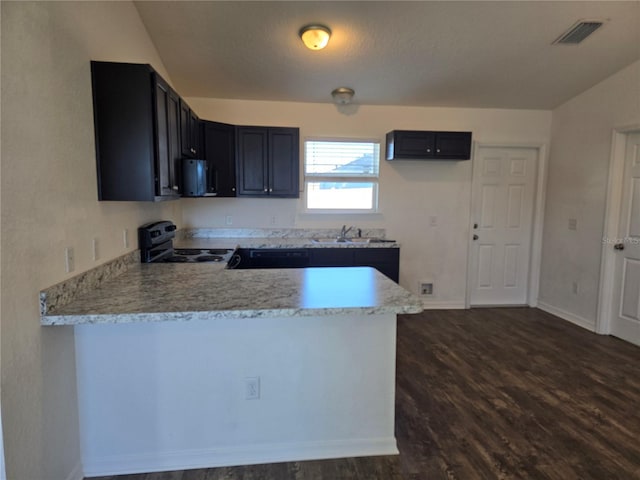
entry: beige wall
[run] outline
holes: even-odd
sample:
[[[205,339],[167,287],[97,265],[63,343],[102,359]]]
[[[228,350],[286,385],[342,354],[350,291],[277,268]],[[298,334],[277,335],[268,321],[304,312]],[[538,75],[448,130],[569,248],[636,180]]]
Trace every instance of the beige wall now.
[[[1,256],[1,404],[8,479],[69,478],[79,459],[72,330],[64,328],[41,328],[38,323],[38,290],[71,276],[64,271],[64,247],[75,247],[76,274],[126,252],[121,240],[123,228],[129,229],[134,249],[136,227],[146,221],[167,217],[184,227],[221,227],[229,214],[235,227],[270,227],[273,216],[276,226],[339,226],[344,224],[387,228],[389,236],[402,242],[401,283],[414,292],[421,278],[436,282],[434,305],[458,305],[464,302],[470,203],[471,162],[381,162],[379,216],[305,216],[298,200],[228,199],[189,199],[163,204],[97,202],[89,66],[89,59],[150,63],[167,77],[164,68],[133,5],[128,2],[2,2],[2,140],[1,207],[2,211]],[[340,113],[333,105],[203,99],[187,99],[202,118],[240,124],[300,126],[302,136],[383,138],[386,131],[397,129],[472,130],[476,141],[510,143],[547,143],[552,135],[542,271],[541,300],[591,321],[595,318],[603,216],[611,132],[613,126],[640,121],[640,61],[555,110],[551,132],[551,112],[495,110],[364,106]],[[91,240],[100,239],[101,257],[97,263],[92,260]],[[567,218],[578,218],[578,232],[567,230]],[[571,282],[579,281],[579,295],[570,294]],[[431,216],[437,216],[438,226],[429,226]]]
[[[417,293],[419,280],[435,281],[435,296],[429,300],[434,306],[459,306],[464,304],[469,226],[472,161],[433,162],[423,161],[381,162],[380,170],[380,216],[311,215],[302,213],[302,200],[278,199],[227,199],[209,198],[182,200],[184,225],[190,227],[223,227],[226,215],[232,216],[234,227],[271,226],[271,218],[275,217],[277,226],[316,227],[339,227],[343,224],[365,227],[382,227],[387,229],[387,236],[401,242],[400,284]],[[188,98],[190,105],[203,118],[231,123],[301,127],[301,137],[344,137],[384,139],[385,133],[393,129],[472,130],[474,141],[486,142],[519,143],[525,142],[548,143],[551,117],[549,111],[539,111],[371,106],[352,107],[345,112],[330,104],[311,104],[278,102],[241,101]],[[437,217],[437,227],[430,226],[431,216]]]
[[[151,63],[164,74],[164,68],[133,5],[128,2],[6,2],[2,1],[2,173],[1,182],[2,208],[1,403],[8,479],[32,480],[69,478],[79,462],[73,331],[67,328],[43,328],[39,326],[38,290],[65,279],[64,248],[72,245],[76,254],[76,274],[89,269],[101,262],[126,253],[122,240],[122,229],[127,228],[131,235],[131,250],[137,247],[136,228],[143,222],[164,217],[180,222],[179,201],[161,205],[134,203],[99,203],[96,199],[96,178],[89,59]],[[91,244],[93,237],[100,238],[101,259],[93,262]]]
[[[540,301],[562,312],[568,313],[586,326],[593,328],[596,320],[607,183],[613,128],[640,123],[640,60],[554,110],[553,117],[541,271]],[[568,230],[569,218],[577,219],[577,231]],[[578,295],[572,292],[572,282],[578,282]]]

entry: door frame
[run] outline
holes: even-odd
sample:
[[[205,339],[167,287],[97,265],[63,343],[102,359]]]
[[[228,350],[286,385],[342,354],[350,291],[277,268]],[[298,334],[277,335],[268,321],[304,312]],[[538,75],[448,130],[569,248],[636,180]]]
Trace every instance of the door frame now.
[[[466,278],[465,308],[469,310],[472,285],[471,273],[472,269],[472,256],[473,242],[472,238],[473,226],[473,203],[474,193],[473,189],[474,183],[474,176],[478,167],[477,162],[479,148],[524,148],[537,150],[535,186],[534,191],[534,207],[532,221],[531,240],[527,294],[527,306],[536,307],[538,303],[539,284],[541,263],[543,225],[547,182],[547,144],[539,142],[492,142],[474,141],[473,147],[472,168],[470,187],[470,204],[468,230],[467,265]]]
[[[612,130],[612,137],[609,167],[602,247],[598,300],[598,305],[595,331],[599,334],[610,334],[615,293],[614,288],[616,256],[613,248],[605,239],[617,238],[620,225],[620,216],[622,205],[622,200],[627,136],[640,131],[640,122],[632,124],[616,127]]]

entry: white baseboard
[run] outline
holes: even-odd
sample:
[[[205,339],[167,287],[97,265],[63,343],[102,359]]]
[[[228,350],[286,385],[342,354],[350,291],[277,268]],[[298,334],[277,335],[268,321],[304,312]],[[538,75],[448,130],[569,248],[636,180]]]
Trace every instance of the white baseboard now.
[[[77,463],[69,474],[66,478],[65,480],[83,480],[84,478],[84,474],[81,463]]]
[[[539,309],[563,319],[592,332],[596,331],[595,321],[591,321],[567,311],[538,300],[537,307]]]
[[[163,452],[115,456],[100,458],[84,459],[84,475],[89,476],[100,476],[203,468],[297,461],[352,457],[386,455],[397,455],[398,451],[395,438],[324,441],[280,444],[268,444],[185,451]]]
[[[424,309],[466,309],[464,301],[438,301],[423,299],[422,303]]]

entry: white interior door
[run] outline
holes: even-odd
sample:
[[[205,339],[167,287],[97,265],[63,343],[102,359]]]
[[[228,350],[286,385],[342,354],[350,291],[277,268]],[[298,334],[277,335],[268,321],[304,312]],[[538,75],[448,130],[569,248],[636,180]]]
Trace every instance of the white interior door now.
[[[506,305],[526,305],[527,300],[536,176],[538,153],[538,148],[488,147],[479,147],[474,158],[472,194],[472,230],[473,240],[471,248],[469,302],[471,306]]]
[[[611,242],[616,252],[616,258],[613,307],[611,327],[611,334],[640,346],[640,132],[627,135],[621,209],[620,214],[620,228],[618,238]]]

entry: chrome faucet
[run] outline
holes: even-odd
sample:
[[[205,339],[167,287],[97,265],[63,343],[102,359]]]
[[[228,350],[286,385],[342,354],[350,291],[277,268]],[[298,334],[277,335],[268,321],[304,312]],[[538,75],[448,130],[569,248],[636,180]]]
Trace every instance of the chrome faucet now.
[[[347,239],[346,234],[350,231],[355,227],[352,226],[348,228],[344,224],[342,227],[338,238],[337,241],[342,242],[346,241]]]

